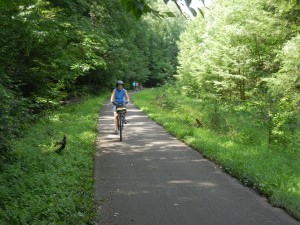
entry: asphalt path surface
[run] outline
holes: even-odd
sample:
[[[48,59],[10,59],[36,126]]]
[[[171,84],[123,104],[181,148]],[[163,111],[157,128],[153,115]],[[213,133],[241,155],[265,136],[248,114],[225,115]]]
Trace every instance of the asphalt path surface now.
[[[224,172],[215,164],[202,157],[199,153],[170,135],[160,126],[151,120],[142,112],[132,105],[128,107],[127,118],[129,122],[124,129],[123,142],[119,142],[118,135],[113,135],[113,119],[112,106],[107,101],[102,108],[98,122],[97,148],[94,160],[95,198],[98,215],[95,223],[102,225],[299,225],[300,223],[290,216],[280,208],[272,207],[265,198],[260,196],[250,188],[244,187],[241,183]]]

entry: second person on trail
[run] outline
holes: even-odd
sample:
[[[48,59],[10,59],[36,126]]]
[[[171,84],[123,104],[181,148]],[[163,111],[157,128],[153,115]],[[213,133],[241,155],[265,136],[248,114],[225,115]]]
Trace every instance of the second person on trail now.
[[[116,88],[113,91],[111,97],[111,102],[113,103],[122,104],[126,103],[126,105],[129,101],[129,96],[126,90],[126,89],[123,88],[123,81],[119,80],[116,84]],[[114,133],[117,134],[118,134],[118,115],[116,109],[117,108],[116,105],[113,105],[114,119]],[[125,97],[125,102],[124,100]]]

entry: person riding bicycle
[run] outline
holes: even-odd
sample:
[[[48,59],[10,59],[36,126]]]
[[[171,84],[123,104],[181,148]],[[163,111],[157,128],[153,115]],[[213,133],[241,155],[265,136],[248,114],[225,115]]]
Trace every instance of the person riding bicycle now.
[[[129,101],[129,96],[125,88],[123,88],[123,84],[124,84],[122,80],[118,80],[120,81],[117,81],[116,86],[113,91],[111,97],[111,102],[113,103],[122,104],[127,104]],[[118,134],[118,115],[116,110],[117,108],[118,107],[114,104],[113,106],[114,118],[114,133],[117,134]],[[124,100],[125,97],[125,102]]]

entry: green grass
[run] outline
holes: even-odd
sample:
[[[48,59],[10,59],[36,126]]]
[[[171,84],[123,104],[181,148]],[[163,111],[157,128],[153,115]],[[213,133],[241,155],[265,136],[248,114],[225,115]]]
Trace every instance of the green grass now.
[[[93,197],[94,193],[93,184],[93,157],[95,149],[96,131],[96,125],[99,109],[102,104],[109,95],[103,95],[96,98],[90,98],[82,103],[66,107],[49,115],[38,122],[27,131],[23,138],[16,140],[14,145],[16,160],[8,164],[2,165],[0,177],[0,224],[90,224],[95,214]],[[67,144],[65,150],[60,154],[54,152],[54,142],[61,139],[65,133],[67,136]]]
[[[262,194],[267,196],[272,204],[283,208],[300,220],[300,151],[288,151],[278,148],[271,148],[266,144],[247,144],[237,141],[233,138],[227,135],[214,132],[206,128],[198,128],[194,126],[193,118],[197,113],[185,109],[193,108],[194,104],[194,100],[185,98],[182,102],[178,96],[174,103],[175,106],[171,108],[165,107],[159,102],[162,92],[156,89],[142,91],[133,96],[134,103],[144,111],[151,118],[163,126],[170,133],[199,151],[206,157],[221,165],[223,169],[240,180],[246,185],[254,188]],[[259,130],[256,130],[257,135],[260,136]],[[172,95],[167,97],[172,101]]]

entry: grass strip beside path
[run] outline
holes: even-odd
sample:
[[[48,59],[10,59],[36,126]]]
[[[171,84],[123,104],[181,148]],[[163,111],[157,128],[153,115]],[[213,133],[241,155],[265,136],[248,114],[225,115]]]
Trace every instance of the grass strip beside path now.
[[[0,224],[89,224],[94,216],[93,161],[93,157],[95,149],[96,133],[96,125],[100,106],[109,96],[105,94],[99,97],[90,98],[82,103],[68,106],[47,116],[31,127],[24,137],[15,141],[16,159],[14,162],[7,164],[1,166],[0,183]],[[65,150],[60,154],[54,152],[54,143],[62,138],[65,133],[67,136],[67,144]]]
[[[199,151],[206,157],[216,162],[226,171],[240,180],[246,185],[253,187],[261,193],[269,197],[271,204],[286,208],[286,210],[300,220],[300,151],[293,152],[274,150],[265,145],[244,144],[235,142],[228,136],[215,133],[213,131],[203,128],[197,128],[193,123],[192,115],[186,113],[181,109],[193,107],[193,101],[186,98],[181,102],[181,96],[171,96],[174,102],[178,102],[181,107],[175,107],[171,110],[162,106],[157,104],[157,99],[161,98],[162,92],[160,89],[148,89],[133,96],[134,103],[151,118],[163,126],[169,132],[195,149]]]

